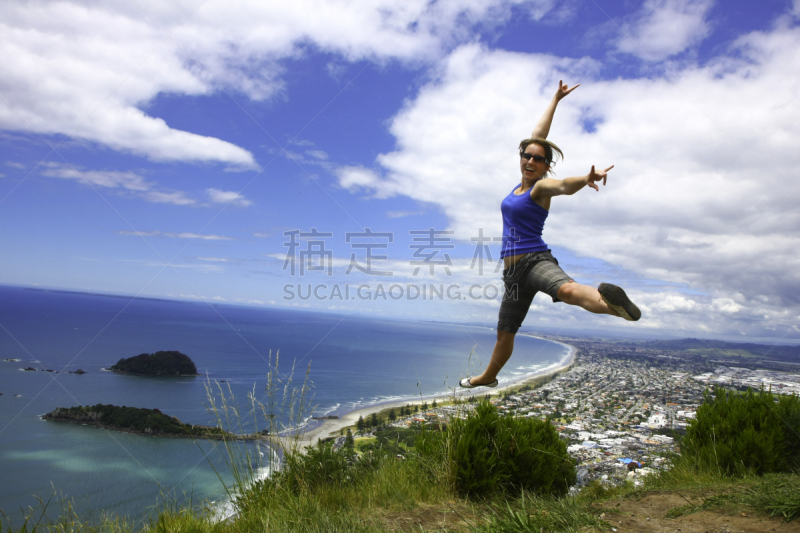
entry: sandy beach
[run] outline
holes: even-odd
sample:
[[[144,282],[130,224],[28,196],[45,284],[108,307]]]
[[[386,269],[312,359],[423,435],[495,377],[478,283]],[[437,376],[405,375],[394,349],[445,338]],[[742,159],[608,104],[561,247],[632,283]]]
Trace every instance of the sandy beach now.
[[[565,358],[557,364],[528,375],[523,376],[518,379],[512,379],[495,388],[482,387],[474,389],[464,389],[456,388],[449,393],[428,397],[422,399],[380,403],[366,406],[346,413],[338,419],[323,420],[319,425],[303,432],[297,441],[300,446],[315,445],[318,440],[340,435],[341,430],[349,426],[354,426],[360,417],[366,418],[369,414],[391,408],[397,408],[407,405],[420,405],[424,402],[429,402],[434,399],[446,401],[456,395],[460,398],[464,398],[471,394],[483,395],[489,393],[496,394],[508,389],[521,386],[528,382],[559,372],[571,365],[575,359],[576,347],[547,339],[542,339],[565,346],[569,351]],[[534,335],[520,333],[524,335],[539,338]]]

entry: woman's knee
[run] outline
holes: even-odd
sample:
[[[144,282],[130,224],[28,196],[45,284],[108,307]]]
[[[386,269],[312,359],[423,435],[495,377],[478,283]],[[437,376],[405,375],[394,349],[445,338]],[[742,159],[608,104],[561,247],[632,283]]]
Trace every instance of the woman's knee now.
[[[508,332],[509,331],[497,330],[497,343],[500,345],[505,345],[509,344],[513,345],[515,339],[516,333]]]
[[[557,295],[558,299],[563,302],[569,304],[573,304],[576,296],[576,291],[578,288],[578,284],[575,282],[570,282],[562,285],[559,289]]]

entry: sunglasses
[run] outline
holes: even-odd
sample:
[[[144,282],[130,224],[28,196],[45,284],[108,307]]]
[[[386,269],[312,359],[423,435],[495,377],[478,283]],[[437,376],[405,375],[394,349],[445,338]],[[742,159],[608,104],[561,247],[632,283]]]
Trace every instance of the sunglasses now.
[[[525,152],[522,152],[520,155],[522,158],[529,161],[529,160],[533,159],[534,162],[539,163],[548,163],[546,158],[543,156],[536,154],[536,155]]]

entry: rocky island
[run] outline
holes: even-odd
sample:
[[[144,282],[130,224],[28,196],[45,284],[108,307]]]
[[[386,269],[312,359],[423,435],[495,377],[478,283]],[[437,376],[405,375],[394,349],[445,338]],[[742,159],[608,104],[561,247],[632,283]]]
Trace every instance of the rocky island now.
[[[58,408],[42,416],[43,420],[79,423],[101,428],[116,430],[147,436],[188,438],[221,440],[225,439],[256,440],[265,434],[236,435],[217,427],[185,424],[176,418],[165,414],[157,409],[151,409],[98,404],[93,406],[82,406],[66,408]]]
[[[196,364],[186,355],[177,351],[158,351],[151,354],[144,353],[133,357],[120,359],[117,363],[108,369],[112,371],[125,374],[148,376],[198,376]]]

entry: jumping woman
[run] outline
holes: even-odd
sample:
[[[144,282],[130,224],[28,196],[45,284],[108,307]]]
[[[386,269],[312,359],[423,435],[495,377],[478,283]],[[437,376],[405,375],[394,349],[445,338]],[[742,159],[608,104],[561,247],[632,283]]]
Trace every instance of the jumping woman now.
[[[620,287],[602,282],[597,289],[576,283],[559,266],[542,237],[542,231],[554,197],[574,194],[587,186],[599,191],[598,183],[606,185],[607,175],[614,165],[602,170],[596,170],[594,164],[587,175],[560,180],[549,177],[555,152],[563,159],[563,152],[554,144],[546,139],[559,101],[576,89],[579,84],[571,88],[559,81],[559,88],[529,138],[519,144],[521,181],[501,203],[503,222],[503,239],[501,257],[504,261],[503,279],[505,288],[498,319],[497,338],[490,362],[482,374],[460,380],[460,386],[466,388],[483,386],[495,388],[498,384],[497,375],[509,359],[513,351],[515,336],[525,317],[536,293],[540,291],[549,295],[553,301],[575,305],[593,313],[614,315],[633,321],[639,320],[641,313]]]

